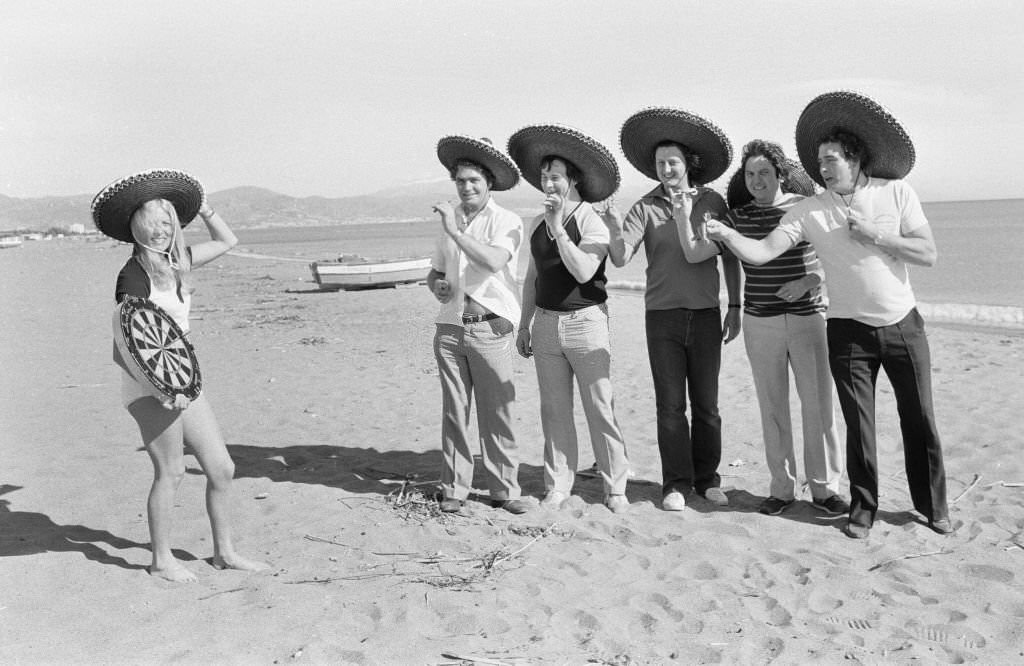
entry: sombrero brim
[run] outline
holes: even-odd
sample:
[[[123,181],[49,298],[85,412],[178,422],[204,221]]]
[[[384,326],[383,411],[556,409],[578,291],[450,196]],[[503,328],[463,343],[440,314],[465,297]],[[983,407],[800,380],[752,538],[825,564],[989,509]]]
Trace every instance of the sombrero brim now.
[[[512,160],[488,142],[470,137],[457,135],[452,135],[441,138],[437,145],[437,155],[443,166],[450,171],[460,159],[466,159],[477,163],[490,170],[494,177],[495,181],[491,189],[495,191],[502,191],[511,189],[518,183],[520,176],[519,171]]]
[[[689,174],[692,183],[708,184],[724,174],[732,159],[732,145],[723,131],[708,120],[679,109],[668,107],[651,107],[637,112],[625,121],[620,132],[620,142],[622,150],[627,159],[636,169],[649,178],[659,180],[655,164],[655,148],[662,141],[671,141],[681,144],[700,157],[701,166]]]
[[[799,117],[796,128],[796,141],[799,158],[805,170],[818,184],[825,185],[818,166],[818,141],[835,130],[842,130],[855,135],[864,143],[868,153],[868,172],[871,176],[887,179],[902,179],[913,169],[916,157],[914,146],[907,132],[891,113],[871,99],[857,93],[846,91],[838,91],[820,95],[808,104]]]
[[[529,126],[521,129],[511,136],[508,143],[508,154],[519,167],[524,179],[537,189],[541,189],[541,163],[547,155],[561,157],[573,163],[579,170],[581,174],[577,189],[582,199],[590,203],[605,200],[618,189],[620,182],[620,172],[615,158],[605,146],[576,129],[561,125],[550,124]]]
[[[789,173],[781,187],[783,191],[801,195],[807,197],[816,195],[814,183],[797,160],[787,158],[786,162]],[[745,183],[744,170],[744,164],[733,174],[729,181],[726,194],[727,205],[730,209],[742,207],[754,200]]]
[[[135,210],[145,202],[155,199],[165,199],[171,202],[177,213],[182,228],[188,225],[198,214],[204,199],[204,191],[198,180],[188,174],[175,170],[160,169],[145,171],[116,180],[101,190],[93,199],[91,209],[93,220],[98,230],[111,237],[124,242],[134,242],[130,227],[130,219]]]

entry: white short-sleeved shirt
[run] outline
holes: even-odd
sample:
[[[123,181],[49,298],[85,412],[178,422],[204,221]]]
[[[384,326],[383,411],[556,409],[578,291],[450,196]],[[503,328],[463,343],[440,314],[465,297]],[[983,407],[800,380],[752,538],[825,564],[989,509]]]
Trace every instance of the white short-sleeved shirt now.
[[[880,247],[855,241],[851,236],[847,224],[848,210],[856,211],[886,234],[907,234],[928,224],[917,195],[905,181],[870,178],[865,186],[856,190],[852,198],[844,198],[828,190],[798,203],[781,219],[778,227],[794,244],[805,240],[812,244],[823,267],[829,297],[828,318],[851,318],[871,326],[884,326],[894,324],[904,318],[916,304],[906,262],[887,253]]]
[[[435,322],[461,326],[465,297],[469,297],[490,311],[514,323],[519,321],[521,309],[519,291],[516,279],[519,249],[523,240],[523,224],[520,217],[496,204],[492,197],[465,229],[465,233],[485,244],[508,251],[511,259],[498,271],[493,272],[470,261],[451,237],[444,233],[438,239],[432,259],[432,269],[444,273],[454,295],[449,302],[442,305]],[[461,207],[456,207],[456,214],[461,220],[465,219]]]

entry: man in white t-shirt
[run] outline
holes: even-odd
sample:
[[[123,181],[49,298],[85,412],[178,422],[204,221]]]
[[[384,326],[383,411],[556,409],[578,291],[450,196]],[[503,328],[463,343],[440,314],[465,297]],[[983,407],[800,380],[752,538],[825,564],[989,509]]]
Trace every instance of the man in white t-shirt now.
[[[457,205],[445,201],[434,204],[442,226],[427,278],[427,285],[441,305],[433,344],[443,395],[441,501],[441,511],[456,512],[462,508],[472,488],[475,448],[468,442],[470,409],[475,399],[481,454],[492,505],[516,514],[525,513],[530,506],[522,499],[518,478],[518,454],[512,428],[511,409],[516,397],[513,376],[514,330],[521,313],[516,279],[517,259],[523,236],[522,219],[494,202],[490,192],[510,189],[520,180],[516,164],[486,141],[456,135],[440,139],[436,152],[455,184],[460,201]]]
[[[803,240],[812,244],[821,262],[829,295],[827,328],[830,366],[847,427],[847,464],[851,493],[851,509],[844,532],[852,538],[867,538],[878,509],[878,483],[875,430],[875,386],[878,370],[883,369],[891,382],[899,411],[908,482],[913,503],[934,531],[944,534],[953,531],[948,512],[942,451],[933,411],[929,346],[908,275],[907,264],[932,266],[938,256],[933,236],[916,194],[902,179],[914,165],[913,145],[900,124],[874,101],[854,93],[843,92],[820,95],[803,112],[797,126],[798,151],[805,168],[826,190],[795,205],[781,220],[779,226],[760,242],[746,237],[716,220],[708,223],[708,237],[725,243],[742,261],[763,265]]]

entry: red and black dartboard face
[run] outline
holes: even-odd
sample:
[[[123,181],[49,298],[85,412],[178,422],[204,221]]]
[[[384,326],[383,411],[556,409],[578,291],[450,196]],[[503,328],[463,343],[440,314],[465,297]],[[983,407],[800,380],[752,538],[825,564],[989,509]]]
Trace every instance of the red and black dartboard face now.
[[[149,301],[138,297],[127,296],[115,311],[117,333],[115,341],[132,375],[140,382],[153,386],[159,393],[169,399],[180,393],[190,400],[196,399],[201,391],[201,377],[198,362],[192,346],[179,326],[163,309]]]

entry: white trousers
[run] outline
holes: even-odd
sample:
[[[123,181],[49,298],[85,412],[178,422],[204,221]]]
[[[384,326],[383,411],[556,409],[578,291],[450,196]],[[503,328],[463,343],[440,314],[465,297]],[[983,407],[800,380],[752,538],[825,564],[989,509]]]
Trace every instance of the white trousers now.
[[[839,483],[844,470],[845,455],[837,432],[833,407],[833,388],[829,368],[825,317],[821,314],[801,316],[787,314],[768,317],[744,315],[743,324],[744,339],[760,409],[767,465],[771,476],[770,495],[786,501],[795,498],[797,476],[789,396],[789,371],[791,367],[800,403],[805,477],[814,499],[824,499],[839,492]]]

